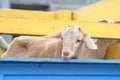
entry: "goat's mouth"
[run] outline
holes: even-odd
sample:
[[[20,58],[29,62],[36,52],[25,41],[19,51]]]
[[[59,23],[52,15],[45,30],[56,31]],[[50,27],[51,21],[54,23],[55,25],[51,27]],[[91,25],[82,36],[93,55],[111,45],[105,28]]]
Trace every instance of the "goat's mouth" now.
[[[77,57],[75,56],[71,57],[67,56],[63,56],[63,59],[77,59]]]
[[[63,56],[63,59],[70,59],[66,56]]]
[[[77,59],[77,57],[75,56],[70,59]]]

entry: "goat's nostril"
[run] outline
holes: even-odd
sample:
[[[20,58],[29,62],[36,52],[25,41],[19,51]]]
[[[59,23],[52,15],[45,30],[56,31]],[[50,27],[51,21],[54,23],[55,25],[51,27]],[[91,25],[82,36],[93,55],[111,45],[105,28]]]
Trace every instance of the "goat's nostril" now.
[[[64,57],[65,56],[68,56],[69,54],[69,52],[63,52]]]

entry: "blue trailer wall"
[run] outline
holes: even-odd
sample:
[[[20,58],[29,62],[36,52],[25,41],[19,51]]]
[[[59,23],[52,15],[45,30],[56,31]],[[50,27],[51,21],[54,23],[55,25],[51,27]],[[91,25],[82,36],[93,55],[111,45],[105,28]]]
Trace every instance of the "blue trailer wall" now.
[[[0,61],[0,80],[120,80],[120,61],[118,60],[70,60],[56,59],[38,58],[34,59],[34,58],[25,59],[27,58],[1,58]]]

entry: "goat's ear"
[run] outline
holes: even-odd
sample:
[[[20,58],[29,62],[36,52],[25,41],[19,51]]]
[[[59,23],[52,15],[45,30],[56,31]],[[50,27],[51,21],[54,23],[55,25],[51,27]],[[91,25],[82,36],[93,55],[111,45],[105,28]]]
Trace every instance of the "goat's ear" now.
[[[61,31],[57,31],[59,32],[55,32],[45,36],[43,37],[47,38],[60,38],[61,36]]]
[[[82,33],[84,34],[83,41],[85,42],[89,49],[98,49],[97,45],[96,45],[90,37],[88,33],[86,32]]]

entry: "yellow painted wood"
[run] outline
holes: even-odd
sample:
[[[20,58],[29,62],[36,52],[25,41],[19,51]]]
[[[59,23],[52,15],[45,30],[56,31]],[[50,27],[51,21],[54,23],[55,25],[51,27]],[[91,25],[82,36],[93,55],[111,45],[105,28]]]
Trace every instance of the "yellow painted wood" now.
[[[120,42],[118,43],[113,44],[108,47],[108,51],[107,51],[105,59],[120,59]]]
[[[0,56],[4,53],[0,48]]]
[[[10,9],[0,9],[0,16],[3,17],[19,18],[31,19],[29,18],[34,19],[52,19],[67,20],[71,20],[71,17],[72,11],[68,10],[61,10],[54,12],[50,12],[40,11],[36,11],[24,10]]]
[[[102,23],[96,23],[98,22],[93,23],[83,22],[75,21],[71,21],[65,20],[67,21],[57,20],[49,20],[45,19],[47,20],[40,19],[42,20],[38,19],[40,20],[36,19],[32,19],[16,18],[12,18],[0,17],[0,32],[3,33],[18,34],[24,34],[39,35],[45,35],[53,32],[58,31],[61,29],[66,25],[71,24],[76,24],[80,26],[85,30],[89,32],[92,37],[101,38],[119,38],[120,40],[120,24],[116,24]]]
[[[71,20],[72,16],[72,11],[68,10],[60,10],[56,12],[56,18],[60,20]]]
[[[19,18],[26,18],[30,19],[28,18],[37,19],[55,19],[56,17],[56,13],[54,12],[50,12],[40,11],[36,11],[24,10],[10,9],[0,9],[0,16],[5,17]]]
[[[82,21],[95,22],[96,22],[101,19],[109,19],[115,21],[120,21],[120,0],[102,0],[98,2],[83,8],[78,10],[73,11],[74,14],[73,15],[74,20]]]

